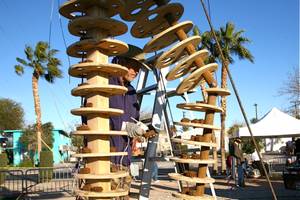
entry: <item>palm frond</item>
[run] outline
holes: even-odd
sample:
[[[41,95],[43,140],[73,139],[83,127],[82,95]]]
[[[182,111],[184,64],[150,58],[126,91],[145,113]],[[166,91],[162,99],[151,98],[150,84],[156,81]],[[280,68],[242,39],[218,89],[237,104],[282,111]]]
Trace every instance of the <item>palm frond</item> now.
[[[34,54],[33,56],[33,50],[30,46],[26,45],[25,48],[24,52],[25,52],[27,59],[31,62],[32,62]]]
[[[29,66],[27,62],[25,60],[18,57],[15,59],[21,64],[25,66]]]
[[[15,65],[15,73],[20,76],[24,74],[24,70],[23,66],[19,65]]]

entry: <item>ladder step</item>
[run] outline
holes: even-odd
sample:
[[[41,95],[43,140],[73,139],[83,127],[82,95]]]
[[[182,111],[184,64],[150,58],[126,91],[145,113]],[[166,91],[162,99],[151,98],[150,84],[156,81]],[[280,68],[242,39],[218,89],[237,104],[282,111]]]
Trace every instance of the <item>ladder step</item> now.
[[[170,139],[174,142],[178,143],[187,144],[201,146],[216,147],[217,147],[217,144],[216,143],[208,142],[202,142],[194,141],[183,139],[175,138]]]
[[[176,173],[169,173],[168,175],[169,177],[178,181],[184,181],[192,183],[202,183],[206,184],[210,183],[214,183],[216,181],[212,178],[207,178],[209,177],[203,178],[193,177],[189,177]]]
[[[186,159],[175,157],[171,158],[170,159],[170,160],[175,162],[182,163],[186,163],[201,164],[213,164],[217,162],[217,160],[210,159],[206,160],[192,159]]]
[[[85,197],[95,198],[98,197],[102,198],[100,197],[110,197],[108,198],[114,197],[127,196],[129,192],[128,190],[120,189],[116,189],[118,190],[113,190],[109,192],[92,192],[80,190],[76,190],[75,192],[80,196]]]
[[[179,105],[178,103],[176,107],[182,109],[196,111],[200,111],[204,112],[209,111],[219,112],[223,112],[223,109],[217,106],[203,103],[180,103]]]
[[[95,179],[97,180],[102,179],[111,179],[120,178],[124,177],[129,176],[129,172],[123,171],[117,171],[119,172],[104,174],[78,174],[77,173],[76,178],[81,179],[89,179],[87,180]]]
[[[204,194],[203,196],[191,196],[186,194],[176,193],[172,193],[173,196],[177,198],[179,198],[185,200],[213,200],[216,199],[212,196]]]
[[[204,90],[209,94],[217,94],[219,96],[227,96],[231,94],[232,93],[228,90],[223,88],[208,88]]]

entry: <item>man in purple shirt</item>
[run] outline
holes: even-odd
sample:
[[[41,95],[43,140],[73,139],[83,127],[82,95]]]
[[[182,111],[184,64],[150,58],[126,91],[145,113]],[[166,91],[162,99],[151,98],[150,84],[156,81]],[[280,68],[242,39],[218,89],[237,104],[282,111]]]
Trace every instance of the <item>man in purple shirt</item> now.
[[[128,68],[128,72],[125,76],[121,77],[110,77],[109,84],[125,86],[129,90],[123,95],[114,95],[110,97],[109,102],[110,108],[122,109],[125,113],[119,116],[110,117],[110,124],[111,130],[121,131],[122,130],[127,131],[128,136],[111,136],[110,138],[111,146],[116,148],[116,152],[128,152],[128,156],[117,156],[111,158],[112,162],[117,165],[121,165],[129,167],[130,163],[131,155],[131,140],[135,137],[139,137],[144,135],[145,131],[142,127],[137,124],[133,119],[139,121],[139,115],[140,107],[137,101],[137,96],[135,88],[130,84],[137,76],[141,67],[146,66],[138,61],[138,55],[142,55],[142,50],[132,45],[129,45],[129,51],[124,55],[115,57],[112,61],[112,63],[119,64]]]

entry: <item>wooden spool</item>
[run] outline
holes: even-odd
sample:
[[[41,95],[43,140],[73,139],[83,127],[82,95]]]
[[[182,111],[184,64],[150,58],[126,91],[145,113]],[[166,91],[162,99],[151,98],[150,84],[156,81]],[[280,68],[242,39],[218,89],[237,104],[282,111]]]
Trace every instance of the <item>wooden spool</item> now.
[[[129,172],[125,171],[120,171],[116,172],[107,174],[77,174],[76,177],[78,179],[100,179],[98,180],[105,179],[112,179],[121,178],[129,176]]]
[[[111,152],[107,153],[103,152],[104,153],[90,153],[76,154],[72,155],[73,157],[84,158],[89,158],[104,157],[119,156],[125,156],[129,154],[126,152]]]
[[[178,36],[177,38],[176,32],[181,29],[185,31],[187,33],[192,29],[193,25],[194,24],[190,21],[186,21],[173,26],[172,26],[158,34],[154,36],[154,38],[145,45],[143,49],[144,52],[149,53],[153,52],[158,51],[170,45],[176,41],[178,41]]]
[[[192,196],[184,194],[178,193],[172,193],[173,196],[180,199],[187,200],[215,200],[215,198],[214,197],[209,195],[197,196]]]
[[[215,130],[220,130],[220,127],[217,127],[213,125],[206,124],[200,123],[184,122],[174,122],[175,125],[185,126],[190,127],[199,128],[203,128]]]
[[[114,136],[121,135],[127,136],[128,135],[127,132],[123,131],[101,131],[89,130],[87,131],[75,131],[70,134],[75,135],[83,135],[81,136],[90,135],[110,135]]]
[[[227,96],[231,94],[231,92],[229,90],[221,88],[208,88],[204,90],[208,93],[206,94],[209,94],[221,96]]]
[[[178,181],[183,181],[191,183],[201,183],[206,184],[213,183],[216,181],[212,178],[207,178],[209,177],[204,178],[190,177],[184,176],[180,174],[176,173],[169,173],[168,175],[169,177]]]
[[[134,25],[132,26],[131,33],[134,37],[141,38],[151,37],[152,36],[157,34],[171,26],[170,25],[165,18],[166,13],[167,14],[172,14],[174,17],[176,21],[182,16],[183,12],[183,8],[181,4],[177,3],[171,3],[157,8],[138,19]]]
[[[217,144],[216,143],[208,142],[200,142],[188,140],[176,138],[172,138],[172,140],[171,138],[172,142],[184,144],[194,145],[201,146],[213,147],[217,147]]]
[[[99,108],[89,107],[86,107],[82,108],[72,109],[71,112],[74,115],[85,116],[92,115],[105,117],[116,116],[120,115],[124,113],[123,110],[111,108]]]
[[[176,90],[177,93],[179,94],[183,94],[183,93],[193,89],[199,85],[203,78],[203,74],[207,72],[211,73],[210,74],[216,70],[218,66],[216,63],[212,63],[207,65],[206,65],[198,69],[193,72],[186,78],[180,83]]]
[[[169,72],[166,76],[166,79],[169,81],[177,79],[185,75],[190,72],[194,71],[197,67],[194,64],[195,60],[200,58],[201,59],[204,61],[208,56],[208,51],[206,50],[200,50],[183,59],[172,69]]]
[[[95,84],[93,85],[90,84],[81,86],[74,88],[71,92],[71,94],[74,96],[86,96],[92,94],[101,94],[105,96],[119,95],[123,94],[127,92],[127,88],[122,86],[114,85],[108,85],[104,86],[100,84]]]
[[[208,112],[223,112],[222,108],[221,108],[217,106],[212,105],[204,103],[180,103],[179,105],[178,103],[176,107],[182,109],[195,111]]]
[[[80,190],[74,191],[80,196],[90,198],[104,198],[115,197],[119,197],[128,195],[129,190],[120,189],[116,189],[118,190],[114,190],[107,192],[91,192]]]
[[[183,163],[198,164],[213,164],[217,162],[216,160],[210,159],[206,160],[194,159],[185,159],[176,157],[172,157],[171,159],[170,157],[170,160],[175,162],[178,163]]]
[[[164,53],[157,59],[156,68],[158,68],[160,69],[168,66],[175,63],[176,62],[184,55],[185,55],[185,49],[187,46],[192,44],[192,45],[196,46],[200,43],[201,39],[201,37],[199,36],[192,36],[180,42],[175,45],[169,50]]]
[[[68,27],[69,31],[72,35],[79,36],[79,37],[83,35],[89,30],[93,29],[95,30],[97,29],[102,31],[108,35],[113,36],[118,36],[123,34],[127,32],[127,27],[124,23],[114,19],[108,18],[98,17],[84,16],[82,17],[78,17],[74,19],[70,22]]]
[[[71,45],[67,48],[67,53],[68,55],[73,57],[82,58],[89,51],[94,50],[98,50],[102,53],[106,55],[113,56],[119,55],[127,52],[128,50],[128,45],[125,43],[118,40],[112,39],[103,39],[98,41],[93,39],[86,39],[77,42]]]
[[[117,14],[121,11],[123,6],[120,0],[107,0],[103,1],[95,0],[87,0],[89,1],[83,0],[69,0],[64,3],[59,10],[59,13],[63,16],[69,19],[73,19],[80,16],[85,15],[86,15],[88,11],[91,7],[96,6],[104,8],[108,17],[111,17]]]
[[[156,3],[155,1],[151,0],[144,1],[134,0],[124,0],[124,8],[120,14],[120,15],[123,20],[130,21],[134,21],[138,20],[145,15],[157,8]],[[167,3],[170,1],[168,0],[164,1]]]
[[[126,67],[116,64],[103,63],[87,62],[85,63],[81,63],[73,65],[70,69],[69,67],[69,73],[71,76],[78,77],[85,77],[89,74],[95,73],[98,72],[103,73],[108,75],[123,76],[128,73],[128,69]]]

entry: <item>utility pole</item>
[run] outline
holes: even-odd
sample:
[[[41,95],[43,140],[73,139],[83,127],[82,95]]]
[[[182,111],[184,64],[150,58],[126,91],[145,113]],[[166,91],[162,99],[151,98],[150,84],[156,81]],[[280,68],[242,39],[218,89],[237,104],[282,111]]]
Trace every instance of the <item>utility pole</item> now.
[[[255,103],[254,106],[255,106],[255,110],[256,116],[255,114],[256,118],[256,122],[258,120],[257,109],[258,104]]]

